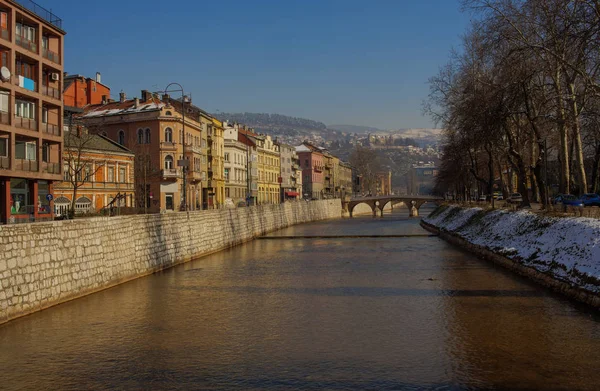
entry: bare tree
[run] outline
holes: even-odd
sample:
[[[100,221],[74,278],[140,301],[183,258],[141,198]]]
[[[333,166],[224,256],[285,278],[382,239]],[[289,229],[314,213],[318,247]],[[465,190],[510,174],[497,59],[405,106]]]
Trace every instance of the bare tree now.
[[[358,175],[362,177],[364,188],[366,190],[371,194],[375,194],[376,190],[376,176],[379,171],[381,171],[381,167],[376,152],[370,148],[364,147],[357,144],[352,151],[349,158],[350,163],[355,169]]]
[[[92,163],[88,155],[93,148],[93,143],[99,136],[81,124],[73,125],[73,121],[71,118],[69,129],[64,135],[64,143],[63,162],[67,171],[65,177],[72,188],[72,198],[71,202],[70,215],[74,217],[75,211],[75,205],[79,188],[91,180],[104,165],[104,163]]]

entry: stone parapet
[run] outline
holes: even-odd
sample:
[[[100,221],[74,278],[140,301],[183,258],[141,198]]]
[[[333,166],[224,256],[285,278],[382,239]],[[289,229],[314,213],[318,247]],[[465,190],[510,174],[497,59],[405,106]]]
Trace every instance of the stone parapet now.
[[[289,202],[281,204],[242,208],[145,215],[94,218],[29,224],[0,226],[0,323],[79,297],[240,244],[272,231],[301,223],[341,217],[341,201],[336,199],[306,202]]]

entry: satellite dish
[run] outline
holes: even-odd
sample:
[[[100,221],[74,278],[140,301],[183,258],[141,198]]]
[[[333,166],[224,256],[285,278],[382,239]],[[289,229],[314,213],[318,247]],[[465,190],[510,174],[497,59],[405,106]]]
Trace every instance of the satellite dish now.
[[[11,74],[10,70],[6,67],[4,66],[0,68],[0,79],[5,82],[10,80]]]

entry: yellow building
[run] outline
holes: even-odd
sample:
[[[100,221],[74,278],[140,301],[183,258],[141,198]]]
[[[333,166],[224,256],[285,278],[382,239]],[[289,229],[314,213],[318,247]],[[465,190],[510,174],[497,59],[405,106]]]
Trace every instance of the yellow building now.
[[[224,206],[225,194],[224,165],[224,130],[223,123],[216,118],[212,118],[212,124],[209,125],[208,135],[209,159],[208,171],[209,177],[209,186],[212,190],[214,201],[214,207]]]
[[[279,180],[281,167],[280,162],[280,155],[279,146],[273,142],[270,136],[266,135],[251,135],[250,137],[256,142],[258,154],[258,204],[276,204],[280,202],[280,184]]]

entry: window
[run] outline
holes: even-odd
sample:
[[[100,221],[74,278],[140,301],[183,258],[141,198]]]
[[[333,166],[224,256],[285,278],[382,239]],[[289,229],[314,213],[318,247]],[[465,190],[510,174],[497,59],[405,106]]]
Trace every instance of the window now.
[[[226,168],[224,170],[224,177],[225,181],[229,181],[229,170],[230,169]]]
[[[49,144],[44,142],[42,145],[42,161],[44,162],[48,162],[49,160],[50,145]]]
[[[165,115],[170,116],[172,115],[171,111],[166,111]]]
[[[165,158],[164,163],[164,168],[168,170],[173,168],[173,158],[171,155],[167,155]]]
[[[0,28],[3,30],[8,30],[8,13],[6,12],[0,12]]]
[[[0,156],[4,157],[8,157],[8,139],[6,138],[0,138]]]
[[[126,175],[126,169],[124,167],[120,167],[122,168],[119,168],[119,182],[121,183],[125,183]]]
[[[29,142],[17,141],[15,144],[15,157],[18,159],[31,160],[36,161],[36,142]]]
[[[114,167],[108,167],[107,174],[107,182],[111,183],[114,182]]]
[[[0,111],[4,113],[8,113],[9,103],[9,92],[3,91],[1,91],[0,94]]]
[[[174,142],[173,141],[173,138],[172,129],[168,127],[168,128],[165,129],[165,142],[170,143]]]
[[[16,33],[20,38],[33,42],[35,42],[35,38],[36,34],[35,29],[36,28],[18,23],[16,25]]]
[[[137,134],[138,145],[139,144],[143,144],[143,131],[142,129],[138,129]]]
[[[35,117],[35,104],[31,102],[20,100],[16,100],[15,105],[15,115],[18,117],[32,119],[36,118]]]
[[[227,152],[225,152],[224,156],[224,160],[227,162],[229,162],[229,153]]]
[[[146,144],[150,144],[151,142],[151,133],[149,128],[146,128],[145,133],[145,142]]]
[[[179,143],[182,144],[183,144],[184,136],[183,130],[180,130],[179,133]]]
[[[122,145],[124,145],[125,141],[125,134],[123,130],[119,130],[118,135],[118,143]]]
[[[63,179],[66,181],[70,181],[71,179],[70,171],[70,167],[68,163],[63,165]]]
[[[46,107],[42,107],[42,123],[47,123],[48,121],[48,109]]]
[[[22,76],[29,79],[34,79],[34,75],[36,75],[35,68],[35,66],[26,62],[24,62],[20,60],[16,60],[15,65],[16,63],[16,73],[18,76]]]

